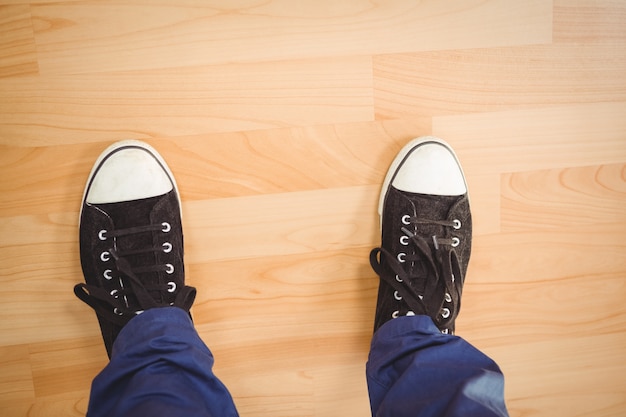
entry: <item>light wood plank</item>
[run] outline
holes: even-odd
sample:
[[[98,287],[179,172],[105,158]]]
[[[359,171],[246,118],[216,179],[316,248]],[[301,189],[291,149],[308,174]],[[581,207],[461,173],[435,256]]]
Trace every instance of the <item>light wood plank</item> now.
[[[204,331],[219,331],[223,339],[230,345],[259,340],[279,340],[297,336],[304,337],[328,335],[336,336],[371,332],[378,279],[369,267],[368,258],[370,247],[308,254],[284,255],[272,257],[206,263],[190,265],[189,282],[198,288],[198,299],[193,310],[195,319]],[[273,310],[272,305],[281,307]]]
[[[29,351],[27,345],[14,345],[10,346],[0,346],[0,362],[2,371],[0,374],[0,404],[4,407],[16,402],[21,404],[20,400],[34,400],[35,394],[32,379],[32,374]]]
[[[514,0],[481,2],[467,0],[446,5],[433,1],[416,3],[410,0],[337,2],[332,0],[314,0],[296,2],[281,0],[260,3],[248,0],[231,3],[199,4],[195,2],[161,1],[147,9],[139,2],[128,2],[111,7],[97,2],[65,3],[33,6],[33,10],[41,71],[45,74],[77,73],[158,68],[167,68],[236,62],[274,61],[317,57],[357,55],[482,46],[486,47],[530,43],[547,43],[552,38],[552,2],[541,0],[526,1],[522,4]]]
[[[38,397],[73,398],[77,395],[85,397],[88,393],[92,378],[108,363],[101,336],[86,338],[68,339],[42,343],[32,344],[31,349],[34,388]]]
[[[437,117],[433,118],[433,133],[451,142],[465,166],[472,166],[471,174],[512,172],[556,168],[622,163],[626,158],[626,101],[616,103],[600,103],[550,107],[522,110],[517,110]]]
[[[468,113],[534,108],[554,105],[619,101],[626,101],[626,48],[623,42],[607,44],[569,44],[427,52],[415,54],[399,54],[374,57],[374,81],[377,118],[390,118],[413,114],[425,116],[441,116]]]
[[[12,345],[17,340],[30,343],[86,336],[96,336],[100,332],[94,317],[86,314],[89,310],[77,300],[73,293],[73,285],[84,280],[82,274],[77,256],[78,247],[76,241],[68,245],[62,243],[49,245],[26,245],[31,249],[27,252],[17,246],[0,249],[0,259],[17,266],[3,269],[2,282],[6,289],[0,298],[8,307],[0,311],[0,346]],[[75,240],[75,233],[70,233]],[[7,229],[2,229],[5,235]]]
[[[620,1],[610,0],[554,0],[554,34],[553,41],[557,43],[582,43],[589,44],[602,43],[613,44],[618,47],[623,47],[626,42],[626,27],[623,23],[626,18],[626,4]]]
[[[626,294],[623,265],[614,268],[620,272],[595,272],[585,264],[583,272],[549,277],[535,277],[525,269],[519,269],[518,262],[510,256],[511,268],[494,277],[486,267],[479,267],[481,260],[472,261],[471,271],[466,278],[462,311],[458,318],[457,333],[479,347],[489,348],[511,346],[528,342],[551,341],[567,349],[564,339],[585,334],[594,335],[621,334],[626,330],[622,318],[625,312],[621,301]],[[536,255],[533,260],[546,269],[551,264]],[[517,280],[526,278],[527,282],[510,283],[509,275],[515,275]],[[600,249],[589,250],[588,257],[601,256]],[[508,250],[491,253],[496,256],[510,255],[513,250]],[[510,238],[503,237],[500,244],[513,245],[514,241]]]
[[[337,334],[330,337],[315,332],[304,336],[291,336],[288,341],[280,337],[269,337],[263,341],[258,341],[252,344],[244,342],[234,345],[223,351],[218,350],[220,356],[216,364],[216,372],[229,386],[239,409],[242,415],[249,414],[310,415],[323,410],[316,402],[333,394],[318,385],[325,382],[328,388],[342,383],[350,385],[345,390],[348,398],[353,398],[365,404],[357,405],[353,411],[366,410],[367,402],[361,401],[366,394],[363,376],[365,357],[368,342],[365,338],[355,339],[353,335]],[[357,372],[357,367],[353,364],[356,358],[361,372]],[[343,409],[344,405],[333,411],[334,415]]]
[[[349,57],[329,60],[286,61],[275,63],[256,64],[253,72],[246,66],[237,64],[174,70],[161,70],[150,73],[138,72],[111,73],[77,77],[73,76],[35,77],[0,82],[0,140],[2,144],[32,146],[52,143],[72,143],[88,141],[111,141],[123,138],[148,138],[160,136],[176,136],[206,133],[373,120],[371,90],[371,59],[367,57]]]
[[[504,231],[520,231],[532,229],[567,228],[576,228],[582,225],[603,223],[608,224],[621,224],[626,222],[626,211],[623,204],[626,199],[626,166],[621,164],[563,169],[557,169],[507,174],[503,175],[502,184],[503,213],[502,226]]]
[[[545,280],[584,275],[601,274],[626,271],[626,259],[623,255],[626,250],[626,242],[623,242],[622,235],[626,230],[624,223],[602,224],[582,225],[544,230],[535,230],[531,228],[522,232],[501,233],[496,235],[478,236],[474,238],[475,249],[472,254],[472,269],[479,271],[471,278],[477,282],[506,282],[510,284],[520,282],[538,282]]]
[[[187,233],[189,246],[192,253],[188,259],[193,262],[238,258],[258,257],[282,254],[302,253],[331,250],[366,245],[373,241],[377,235],[376,227],[378,220],[376,212],[379,192],[379,186],[361,186],[341,189],[331,189],[318,191],[296,192],[279,195],[225,199],[187,203],[186,216],[194,227]],[[198,249],[204,247],[204,252]]]
[[[522,343],[516,346],[501,347],[493,356],[509,358],[509,365],[503,370],[516,377],[507,379],[507,394],[511,399],[508,404],[512,415],[542,416],[546,414],[546,409],[550,409],[549,414],[556,416],[614,416],[622,414],[626,406],[623,394],[626,389],[626,385],[623,375],[626,370],[621,354],[626,348],[626,339],[621,333],[598,336],[581,336],[564,338],[560,342],[553,340],[536,343]],[[533,363],[525,362],[524,357],[533,357]],[[586,369],[583,376],[580,372],[580,368]],[[571,363],[577,363],[576,368],[572,367]],[[581,394],[573,396],[573,392]],[[558,402],[560,407],[554,406]]]
[[[38,59],[34,34],[31,18],[31,13],[30,6],[26,4],[18,4],[14,5],[0,5],[0,78],[17,76],[34,75],[38,73]]]
[[[44,397],[39,397],[32,404],[28,410],[22,414],[14,414],[17,416],[27,415],[29,417],[46,417],[50,415],[61,415],[71,417],[81,417],[86,416],[88,396],[88,391],[81,393],[76,393],[56,395]]]

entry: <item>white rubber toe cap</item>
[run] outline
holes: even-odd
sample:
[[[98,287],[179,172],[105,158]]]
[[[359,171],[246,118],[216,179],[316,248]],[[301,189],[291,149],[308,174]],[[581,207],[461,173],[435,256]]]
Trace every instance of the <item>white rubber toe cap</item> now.
[[[409,148],[402,160],[391,183],[394,188],[404,191],[423,194],[453,196],[465,194],[467,189],[462,170],[452,150],[441,142],[428,141],[422,144]]]
[[[113,145],[103,152],[93,168],[85,193],[85,202],[92,204],[99,204],[128,201],[152,197],[165,194],[175,188],[175,183],[168,167],[158,153],[147,144],[137,141],[123,141]]]
[[[414,139],[402,148],[392,163],[384,180],[379,200],[378,212],[381,217],[381,228],[382,226],[382,214],[386,195],[390,185],[399,190],[419,194],[454,196],[459,196],[467,193],[467,186],[461,166],[452,148],[444,141],[435,137],[427,136]]]

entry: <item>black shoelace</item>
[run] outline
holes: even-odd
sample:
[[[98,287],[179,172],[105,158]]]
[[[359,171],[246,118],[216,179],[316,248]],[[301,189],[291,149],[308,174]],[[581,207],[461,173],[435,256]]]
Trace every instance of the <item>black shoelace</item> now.
[[[455,319],[460,309],[461,295],[463,280],[457,256],[454,247],[458,246],[459,242],[458,238],[440,238],[433,236],[433,249],[424,238],[413,233],[406,227],[402,227],[402,231],[406,237],[406,247],[410,241],[416,249],[413,254],[398,253],[394,254],[382,247],[373,249],[370,254],[370,263],[375,272],[396,291],[394,295],[398,301],[402,301],[408,306],[410,315],[415,314],[421,314],[430,316],[441,331],[447,333],[453,332]],[[425,224],[434,224],[458,229],[460,225],[459,221],[432,221],[405,216],[402,223]],[[420,268],[407,268],[407,266],[419,261],[424,266]],[[393,272],[383,266],[383,262],[389,266]],[[411,276],[406,270],[412,270]]]
[[[126,251],[120,251],[114,247],[104,252],[100,256],[102,261],[106,262],[112,257],[115,262],[115,269],[106,269],[102,276],[107,280],[111,280],[117,284],[117,288],[109,291],[99,287],[82,283],[75,286],[74,291],[77,297],[93,308],[98,314],[119,325],[123,325],[136,315],[147,309],[171,305],[176,306],[188,311],[193,303],[196,293],[195,288],[187,286],[178,289],[175,280],[164,282],[160,280],[154,283],[148,283],[140,279],[137,274],[162,271],[170,274],[174,274],[174,266],[170,264],[133,267],[126,257],[139,254],[162,251],[168,253],[172,251],[172,245],[166,242],[162,246],[142,248]],[[167,222],[159,225],[149,225],[109,231],[102,230],[98,235],[99,240],[104,240],[148,232],[159,231],[166,233],[170,231],[171,227]],[[173,295],[173,301],[168,303],[161,300],[172,299]],[[158,294],[159,302],[152,294]]]

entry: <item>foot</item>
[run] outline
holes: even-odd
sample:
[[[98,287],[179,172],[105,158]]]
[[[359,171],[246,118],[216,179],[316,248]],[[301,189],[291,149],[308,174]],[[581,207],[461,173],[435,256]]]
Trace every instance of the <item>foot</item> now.
[[[433,137],[425,137],[414,140],[404,147],[393,162],[384,182],[379,205],[382,234],[382,246],[371,251],[370,262],[380,279],[374,331],[391,319],[401,316],[428,315],[443,333],[455,333],[455,320],[460,310],[462,290],[471,250],[472,224],[467,187],[461,167],[453,151],[445,142]]]
[[[123,141],[114,144],[102,153],[92,169],[84,192],[80,217],[80,227],[79,234],[81,263],[86,283],[76,285],[74,291],[77,297],[93,308],[97,314],[107,352],[110,358],[113,344],[119,332],[128,321],[145,310],[160,307],[175,306],[189,312],[195,297],[195,288],[184,285],[183,240],[179,194],[172,174],[161,156],[149,145],[136,141]]]

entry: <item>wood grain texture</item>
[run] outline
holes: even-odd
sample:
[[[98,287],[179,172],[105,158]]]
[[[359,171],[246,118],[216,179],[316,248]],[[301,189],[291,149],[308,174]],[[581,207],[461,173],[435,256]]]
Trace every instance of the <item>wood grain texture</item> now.
[[[0,78],[29,75],[34,75],[38,73],[38,59],[35,40],[34,31],[31,18],[31,10],[29,5],[17,4],[19,5],[0,5]]]
[[[253,0],[207,3],[191,0],[185,1],[134,2],[117,4],[115,8],[95,2],[84,2],[68,7],[64,3],[32,6],[41,70],[45,74],[94,72],[160,68],[172,68],[229,62],[253,62],[379,54],[422,50],[548,42],[551,37],[552,2],[537,0],[520,3],[512,0],[483,2],[466,0],[443,6],[439,2],[377,1],[336,2],[332,0],[310,1],[294,3],[287,0],[260,2]]]
[[[378,118],[395,118],[407,114],[438,116],[457,114],[506,110],[578,103],[621,102],[626,101],[626,48],[613,44],[578,44],[572,43],[450,51],[437,51],[428,53],[383,55],[375,58],[374,63],[376,112]]]
[[[380,241],[376,202],[387,167],[401,147],[414,137],[435,134],[450,142],[462,162],[470,190],[474,227],[473,248],[457,332],[497,361],[506,375],[506,400],[512,416],[620,416],[626,414],[626,243],[626,6],[618,0],[491,1],[261,1],[133,0],[112,4],[94,1],[0,0],[0,303],[0,411],[8,417],[80,416],[86,413],[91,380],[107,362],[95,314],[73,296],[72,286],[83,279],[78,254],[77,220],[84,185],[94,160],[113,140],[144,139],[158,149],[173,170],[181,191],[186,248],[186,279],[199,290],[192,312],[198,332],[216,356],[215,371],[230,389],[242,416],[360,417],[370,414],[364,372],[374,319],[378,278],[368,265],[368,251]]]

